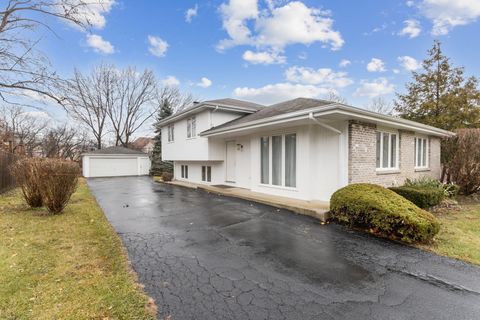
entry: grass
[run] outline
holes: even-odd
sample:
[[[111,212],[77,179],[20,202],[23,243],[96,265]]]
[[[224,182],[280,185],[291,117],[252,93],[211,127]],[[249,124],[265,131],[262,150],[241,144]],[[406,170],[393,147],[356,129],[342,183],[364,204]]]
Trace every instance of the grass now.
[[[444,210],[435,214],[441,223],[441,228],[439,234],[435,237],[435,241],[428,245],[420,245],[421,248],[431,251],[437,254],[451,257],[463,260],[480,266],[480,203],[471,201],[467,202],[461,201],[461,209],[454,209]]]
[[[106,219],[102,211],[91,194],[85,182],[81,180],[77,190],[63,214],[52,216],[41,215],[44,211],[31,209],[24,203],[20,191],[16,190],[0,196],[0,319],[153,319],[155,307],[143,292],[129,266],[120,240]]]

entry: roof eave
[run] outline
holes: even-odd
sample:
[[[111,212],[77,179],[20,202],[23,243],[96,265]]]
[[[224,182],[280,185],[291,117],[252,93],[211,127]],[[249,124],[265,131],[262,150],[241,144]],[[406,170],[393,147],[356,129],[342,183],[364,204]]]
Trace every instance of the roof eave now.
[[[257,127],[266,126],[273,123],[286,122],[290,119],[292,121],[304,117],[313,112],[314,116],[319,117],[323,115],[331,114],[335,113],[353,116],[365,120],[383,123],[391,126],[402,127],[403,129],[416,131],[436,136],[443,137],[454,136],[453,132],[448,131],[416,122],[385,115],[354,107],[342,104],[334,103],[330,105],[316,107],[281,115],[244,123],[223,128],[217,130],[211,129],[205,131],[199,134],[206,137],[232,132],[239,131],[253,127]]]

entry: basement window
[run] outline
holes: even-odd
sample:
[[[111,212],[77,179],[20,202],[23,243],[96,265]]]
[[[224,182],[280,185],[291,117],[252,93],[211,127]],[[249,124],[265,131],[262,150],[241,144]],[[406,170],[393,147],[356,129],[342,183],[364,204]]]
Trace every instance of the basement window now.
[[[211,182],[211,166],[202,166],[202,181],[207,182]]]
[[[181,165],[181,178],[186,179],[188,179],[188,165]]]

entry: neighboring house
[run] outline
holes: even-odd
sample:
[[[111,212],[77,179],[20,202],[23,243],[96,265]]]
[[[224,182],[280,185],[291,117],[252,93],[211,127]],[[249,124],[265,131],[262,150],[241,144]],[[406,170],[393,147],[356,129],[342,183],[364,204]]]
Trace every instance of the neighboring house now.
[[[151,155],[152,152],[154,148],[155,142],[153,138],[145,137],[138,137],[132,144],[132,148],[143,152],[147,154]]]
[[[196,183],[229,185],[248,189],[258,192],[306,200],[319,200],[328,201],[333,192],[350,183],[366,182],[389,186],[402,184],[406,178],[418,178],[424,176],[439,178],[441,173],[440,154],[440,138],[451,135],[448,131],[410,121],[373,112],[339,103],[321,100],[300,98],[265,107],[252,103],[231,99],[206,101],[195,105],[161,121],[163,160],[174,160],[174,179]]]
[[[147,154],[140,151],[117,146],[100,149],[82,154],[82,170],[83,176],[88,178],[93,177],[133,176],[148,175],[150,168],[150,160]]]

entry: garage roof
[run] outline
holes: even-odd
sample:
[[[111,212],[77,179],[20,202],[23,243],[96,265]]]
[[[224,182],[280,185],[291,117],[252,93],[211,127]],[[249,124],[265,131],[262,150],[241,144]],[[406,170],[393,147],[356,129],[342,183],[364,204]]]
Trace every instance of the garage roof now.
[[[148,156],[147,154],[140,151],[123,147],[119,146],[112,146],[114,147],[109,147],[96,150],[91,152],[85,153],[82,155],[141,155]]]

